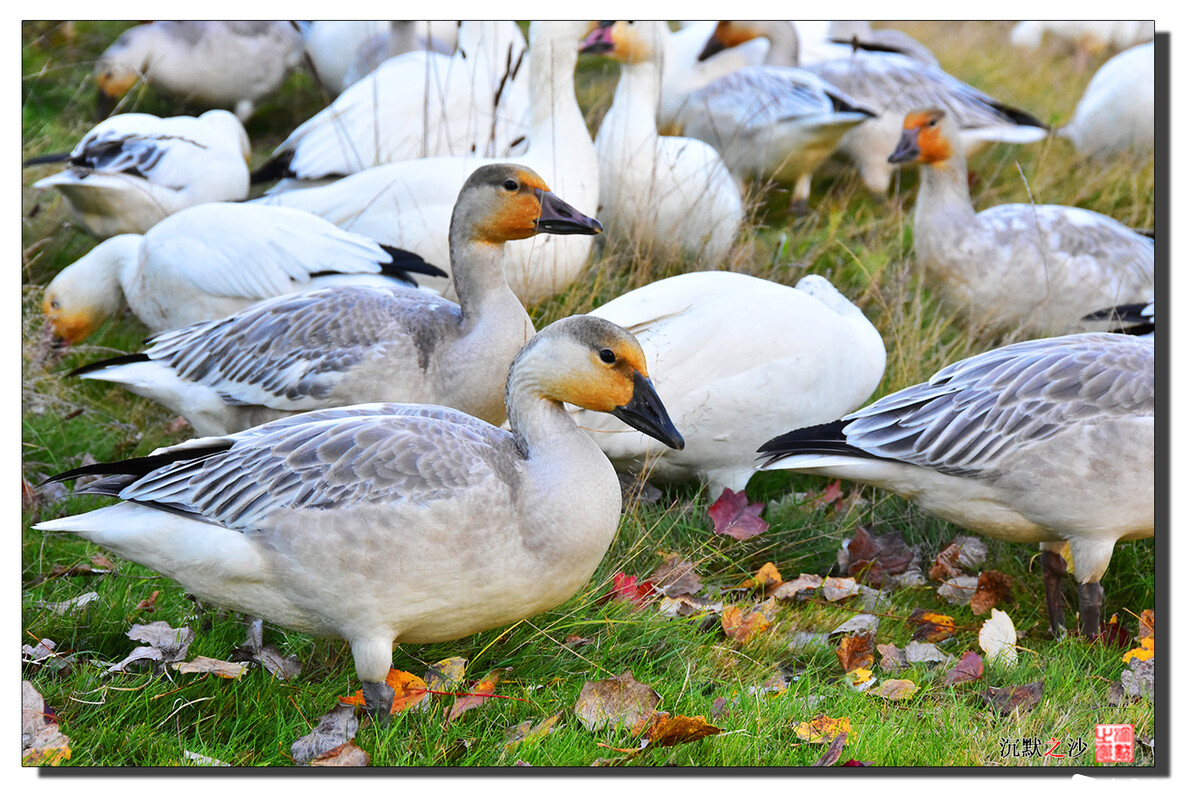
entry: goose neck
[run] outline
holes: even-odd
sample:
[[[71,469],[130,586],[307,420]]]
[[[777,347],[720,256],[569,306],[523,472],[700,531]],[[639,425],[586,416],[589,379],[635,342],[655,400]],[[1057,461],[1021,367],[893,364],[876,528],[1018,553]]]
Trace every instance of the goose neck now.
[[[464,325],[469,329],[487,316],[487,308],[498,302],[509,301],[519,303],[507,283],[504,267],[504,244],[480,240],[461,230],[452,230],[450,240],[450,255],[454,288],[462,311]]]
[[[764,35],[770,46],[765,62],[765,66],[790,67],[796,67],[800,65],[800,42],[794,26],[788,21],[781,21],[775,20],[763,24]]]

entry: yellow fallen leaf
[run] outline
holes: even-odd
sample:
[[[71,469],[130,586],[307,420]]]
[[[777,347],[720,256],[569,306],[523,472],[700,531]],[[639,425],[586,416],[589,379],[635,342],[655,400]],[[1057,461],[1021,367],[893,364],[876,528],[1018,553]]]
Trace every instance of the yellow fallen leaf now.
[[[1154,657],[1154,636],[1147,636],[1140,639],[1140,646],[1129,651],[1122,657],[1123,663],[1130,663],[1130,660],[1134,657],[1142,661],[1147,661]]]
[[[764,587],[768,590],[784,582],[779,571],[773,562],[768,562],[760,568],[753,578],[748,579],[740,584],[740,588],[751,588]]]
[[[864,691],[876,681],[871,670],[867,668],[859,668],[846,673],[845,680],[848,685],[858,691]]]
[[[815,744],[827,744],[833,741],[839,734],[854,735],[848,718],[834,718],[823,715],[819,715],[809,722],[802,722],[793,726],[793,730],[800,740]]]

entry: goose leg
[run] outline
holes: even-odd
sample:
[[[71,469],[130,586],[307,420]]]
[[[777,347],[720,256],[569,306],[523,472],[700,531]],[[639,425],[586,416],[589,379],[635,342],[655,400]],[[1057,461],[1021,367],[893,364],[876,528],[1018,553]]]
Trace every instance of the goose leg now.
[[[1079,584],[1080,610],[1080,627],[1082,635],[1090,639],[1098,638],[1100,622],[1102,618],[1104,591],[1100,583],[1097,581]]]
[[[393,688],[385,682],[391,667],[393,637],[380,637],[368,639],[362,639],[351,642],[351,650],[353,654],[358,678],[362,682],[365,705],[365,713],[382,727],[386,727],[389,723],[395,693]]]
[[[1042,569],[1048,612],[1050,632],[1056,638],[1061,638],[1065,635],[1064,618],[1064,594],[1062,586],[1062,581],[1067,571],[1067,565],[1065,560],[1056,550],[1046,547],[1042,553]]]
[[[365,680],[362,685],[365,704],[365,712],[371,719],[382,727],[386,727],[390,724],[391,710],[395,694],[395,690],[384,681],[373,682]]]
[[[1106,571],[1111,558],[1116,540],[1076,537],[1070,539],[1070,546],[1073,557],[1075,578],[1079,583],[1080,613],[1080,631],[1083,636],[1093,639],[1098,636],[1103,607],[1104,593],[1100,581]]]

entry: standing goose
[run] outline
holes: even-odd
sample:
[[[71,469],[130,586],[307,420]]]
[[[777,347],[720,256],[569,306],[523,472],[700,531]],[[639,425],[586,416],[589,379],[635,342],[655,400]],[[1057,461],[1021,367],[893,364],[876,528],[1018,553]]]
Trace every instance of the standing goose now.
[[[298,66],[302,57],[302,37],[297,27],[286,21],[157,21],[128,29],[100,56],[95,71],[100,116],[106,116],[120,99],[137,83],[143,80],[162,92],[182,100],[232,108],[242,123],[251,117],[257,102],[277,89],[291,70]]]
[[[451,407],[499,426],[504,421],[503,386],[511,360],[534,332],[531,320],[503,277],[504,243],[542,233],[595,235],[601,227],[556,197],[534,172],[512,165],[490,165],[477,170],[462,188],[450,229],[450,250],[456,267],[453,278],[461,306],[427,292],[400,288],[343,286],[285,296],[262,302],[230,316],[157,335],[146,352],[99,362],[75,371],[81,377],[114,382],[163,404],[187,418],[199,435],[224,434],[299,412],[367,402],[429,403]]]
[[[447,241],[453,206],[464,182],[476,168],[497,160],[474,155],[416,159],[370,168],[325,186],[282,192],[263,198],[261,202],[308,210],[349,231],[392,246],[400,247],[447,271],[451,269]],[[530,26],[530,43],[527,57],[530,85],[540,87],[531,97],[526,152],[509,160],[534,170],[585,215],[596,217],[599,192],[599,169],[594,147],[575,95],[574,72],[579,41],[588,29],[588,22],[533,22]],[[583,237],[542,237],[513,244],[505,250],[505,269],[509,284],[524,303],[529,304],[565,288],[583,270],[590,253],[591,239]],[[446,279],[422,279],[422,284],[449,295],[454,286]]]
[[[595,146],[600,166],[600,216],[609,237],[623,241],[634,250],[663,259],[680,257],[713,267],[727,257],[734,243],[743,214],[740,189],[716,150],[701,140],[657,134],[656,111],[659,105],[665,44],[671,35],[665,22],[601,22],[582,42],[579,52],[603,55],[621,62],[621,76],[610,107],[596,135]]]
[[[878,194],[886,191],[896,166],[887,159],[903,126],[904,116],[912,110],[934,106],[948,110],[960,127],[967,155],[988,142],[1026,143],[1043,139],[1048,133],[1047,126],[1027,113],[1004,104],[933,66],[899,54],[885,52],[855,51],[849,56],[808,65],[806,69],[834,87],[856,107],[872,112],[872,118],[847,132],[836,148],[855,162],[867,187]],[[711,44],[713,50],[756,36],[766,37],[772,47],[767,62],[794,66],[802,62],[794,28],[787,22],[723,22],[715,30]]]
[[[1080,208],[1054,205],[1005,204],[975,214],[969,195],[966,164],[961,138],[953,117],[938,109],[909,113],[899,143],[890,158],[895,163],[914,161],[921,165],[921,179],[913,219],[913,245],[918,265],[932,281],[943,301],[968,315],[972,324],[998,331],[1023,330],[1044,336],[1082,330],[1081,320],[1096,309],[1149,300],[1154,296],[1154,241],[1104,215]]]
[[[940,371],[927,381],[895,393],[834,423],[792,431],[762,444],[763,469],[791,469],[866,483],[911,499],[930,513],[971,530],[1008,541],[1043,543],[1042,563],[1051,632],[1063,633],[1061,582],[1065,572],[1064,549],[1069,545],[1079,586],[1082,634],[1096,636],[1102,615],[1103,591],[1100,582],[1117,542],[1154,536],[1154,345],[1139,338],[1105,333],[1083,333],[1010,345],[963,360]]]
[[[58,481],[86,474],[106,475],[80,491],[118,497],[123,503],[37,525],[38,530],[72,532],[174,579],[197,598],[313,635],[343,638],[350,643],[369,714],[386,725],[394,693],[385,681],[396,642],[434,642],[459,638],[541,613],[567,600],[589,579],[613,538],[621,514],[620,488],[612,467],[598,447],[576,426],[562,405],[567,402],[616,415],[677,448],[684,444],[646,376],[644,357],[634,337],[613,324],[590,317],[568,317],[536,334],[512,361],[506,388],[511,434],[456,410],[426,405],[362,405],[305,413],[227,436],[195,439],[139,459],[84,467],[56,476]]]
[[[98,240],[125,233],[143,234],[164,218],[182,209],[206,202],[245,200],[249,191],[250,141],[240,121],[227,110],[209,110],[198,117],[182,116],[164,118],[138,113],[119,114],[106,119],[86,134],[70,153],[34,157],[24,165],[67,162],[67,169],[35,182],[35,189],[57,188],[67,202],[73,217]]]
[[[884,370],[886,355],[882,338],[862,312],[820,275],[805,276],[794,288],[747,275],[718,271],[688,273],[663,279],[634,290],[589,313],[625,327],[638,338],[655,377],[656,387],[689,445],[684,451],[671,451],[618,421],[589,411],[576,411],[576,419],[620,470],[674,483],[701,479],[714,499],[726,487],[740,492],[755,472],[756,450],[763,439],[780,430],[826,422],[861,406],[876,388]]]
[[[119,312],[125,303],[152,332],[168,330],[203,320],[221,318],[263,299],[319,287],[350,283],[377,285],[416,285],[409,272],[444,273],[406,252],[387,249],[363,237],[345,232],[314,215],[292,209],[233,203],[205,203],[173,214],[143,234],[123,234],[103,241],[82,258],[62,270],[46,288],[42,309],[56,337],[72,345],[83,340],[108,318]]]

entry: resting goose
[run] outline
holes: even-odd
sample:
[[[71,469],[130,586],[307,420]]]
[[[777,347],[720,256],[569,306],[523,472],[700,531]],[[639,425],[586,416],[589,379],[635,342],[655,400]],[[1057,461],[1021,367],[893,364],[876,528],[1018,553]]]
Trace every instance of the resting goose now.
[[[1058,133],[1071,141],[1079,152],[1090,157],[1106,157],[1128,150],[1144,153],[1154,153],[1154,119],[1154,44],[1150,42],[1124,51],[1103,64],[1091,79],[1068,124],[1059,129]]]
[[[503,278],[504,243],[540,234],[596,234],[600,226],[556,197],[534,172],[511,165],[490,165],[477,170],[462,188],[449,233],[455,285],[462,306],[416,289],[357,286],[342,286],[273,298],[226,317],[154,336],[145,352],[98,362],[73,372],[85,378],[111,381],[163,404],[189,420],[198,435],[225,434],[299,412],[367,402],[428,403],[452,407],[496,425],[504,422],[503,386],[511,360],[533,333],[533,323]]]
[[[813,74],[834,87],[856,107],[870,111],[874,117],[851,129],[839,142],[837,150],[855,162],[867,187],[875,193],[885,193],[895,168],[887,159],[902,129],[904,116],[912,110],[934,106],[949,110],[960,127],[967,155],[988,142],[1027,143],[1045,138],[1049,129],[1029,114],[999,102],[937,68],[896,53],[858,51],[845,58],[824,61],[805,67]],[[784,63],[795,66],[801,56],[793,28],[785,22],[721,22],[713,36],[713,48],[740,42],[751,36],[763,36],[771,43],[770,63]]]
[[[657,117],[659,132],[665,135],[679,135],[682,131],[681,112],[688,96],[716,79],[749,65],[760,65],[765,59],[769,44],[763,40],[752,40],[736,47],[726,49],[702,61],[697,58],[710,37],[715,22],[693,22],[672,33],[663,43],[663,68]]]
[[[1060,589],[1066,565],[1060,554],[1068,543],[1080,592],[1082,634],[1096,636],[1102,616],[1103,591],[1100,582],[1117,542],[1154,536],[1154,345],[1138,338],[1104,333],[1086,333],[1013,344],[963,360],[936,373],[929,381],[897,392],[836,422],[789,432],[762,445],[763,469],[790,469],[870,484],[913,500],[928,512],[973,531],[1009,541],[1042,543],[1042,562],[1051,632],[1061,635],[1064,619]]]
[[[203,320],[223,317],[263,299],[307,289],[349,283],[380,285],[416,285],[409,272],[441,272],[409,253],[386,249],[363,237],[345,232],[324,220],[296,210],[234,203],[208,203],[182,210],[151,228],[145,235],[123,234],[103,241],[82,258],[61,271],[46,288],[42,310],[57,339],[73,344],[83,340],[109,317],[119,312],[125,303],[153,333]]]
[[[350,644],[369,714],[386,725],[394,693],[385,683],[396,642],[434,642],[459,638],[541,613],[567,600],[591,577],[616,532],[621,506],[620,486],[606,456],[575,425],[562,405],[567,402],[616,415],[677,448],[684,444],[647,377],[644,357],[634,337],[613,324],[590,317],[570,317],[554,323],[531,339],[512,362],[506,388],[511,434],[456,410],[426,405],[364,405],[309,412],[227,436],[195,439],[139,459],[84,467],[55,477],[58,481],[87,474],[106,475],[80,492],[116,496],[124,503],[37,525],[38,530],[72,532],[174,579],[197,598],[312,635],[345,638]]]
[[[844,135],[874,113],[855,104],[854,100],[809,71],[797,68],[797,58],[784,48],[773,47],[773,41],[764,66],[748,66],[720,78],[690,94],[680,114],[684,135],[706,141],[718,150],[731,171],[744,180],[760,178],[792,186],[792,202],[798,208],[804,205],[809,195],[811,175],[835,150]],[[730,23],[721,21],[700,58],[704,59],[727,46],[735,46],[748,39],[729,38]],[[771,23],[786,28],[797,51],[797,41],[789,22]]]
[[[686,450],[670,451],[625,425],[589,411],[576,412],[576,422],[598,443],[620,471],[650,475],[654,480],[672,482],[703,481],[714,499],[726,487],[740,492],[755,471],[756,450],[763,439],[780,430],[832,420],[862,405],[876,388],[885,367],[886,354],[882,338],[860,310],[821,276],[807,275],[794,288],[743,274],[714,271],[684,274],[660,280],[630,292],[590,312],[624,327],[638,338],[655,378],[657,388],[688,444]]]
[[[344,229],[417,254],[427,262],[449,271],[448,232],[453,205],[465,180],[477,168],[497,160],[474,156],[448,156],[405,161],[374,167],[321,187],[282,192],[265,197],[259,202],[303,209],[323,217]],[[527,59],[531,85],[542,88],[532,94],[526,152],[509,160],[534,170],[585,215],[596,217],[599,192],[599,172],[594,146],[575,96],[573,77],[579,39],[589,30],[586,22],[535,22],[530,25],[530,45]],[[582,271],[590,254],[591,240],[585,237],[543,237],[513,244],[505,250],[505,270],[510,287],[527,305],[566,287]],[[422,279],[422,284],[449,295],[454,291],[449,280]]]
[[[1025,330],[1044,336],[1081,330],[1081,319],[1095,309],[1153,299],[1154,293],[1154,242],[1103,214],[1068,206],[1011,204],[992,207],[976,214],[970,201],[965,156],[954,119],[939,109],[909,113],[901,138],[890,159],[895,162],[915,161],[921,165],[921,179],[913,219],[913,243],[917,264],[931,280],[944,302],[967,315],[972,325],[999,331]]]
[[[663,46],[671,35],[665,22],[600,22],[580,45],[580,52],[599,54],[621,62],[621,76],[610,107],[596,135],[595,146],[600,168],[599,214],[609,241],[618,240],[635,251],[663,260],[679,257],[711,266],[725,259],[733,246],[743,214],[740,189],[717,151],[701,140],[658,135],[656,118],[662,78]]]
[[[382,164],[438,155],[505,155],[526,129],[529,98],[528,68],[523,66],[524,38],[514,21],[464,21],[458,42],[462,55],[446,55],[420,50],[393,57],[343,91],[333,103],[299,126],[251,176],[255,183],[279,178],[318,179],[345,176]]]
[[[1155,302],[1151,301],[1147,303],[1136,303],[1117,306],[1099,310],[1087,315],[1084,320],[1101,320],[1107,323],[1112,331],[1128,335],[1141,336],[1152,340],[1155,335]]]
[[[298,29],[288,21],[158,21],[128,29],[101,55],[94,72],[101,116],[107,115],[115,104],[141,79],[162,92],[182,100],[232,108],[243,123],[251,117],[257,102],[277,89],[289,72],[299,64],[302,57],[302,39]]]
[[[98,240],[125,233],[144,233],[164,218],[182,209],[206,202],[245,200],[249,191],[249,139],[240,121],[227,110],[211,110],[200,115],[163,118],[141,113],[118,114],[103,121],[82,138],[70,153],[41,156],[25,161],[25,166],[66,161],[67,169],[35,182],[34,189],[57,188],[66,201],[74,218]]]

